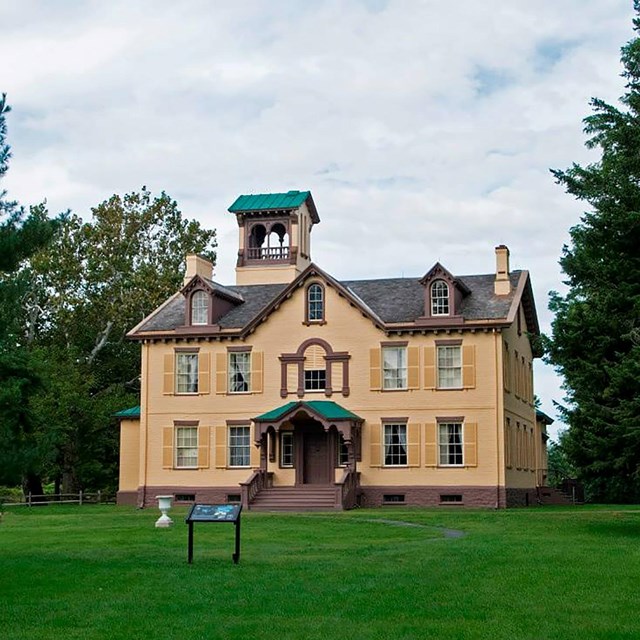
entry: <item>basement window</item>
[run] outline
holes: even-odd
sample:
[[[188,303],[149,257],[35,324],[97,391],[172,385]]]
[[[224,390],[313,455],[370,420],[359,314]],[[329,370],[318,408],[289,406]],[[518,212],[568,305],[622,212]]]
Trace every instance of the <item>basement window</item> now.
[[[405,494],[383,494],[383,504],[405,504]]]
[[[239,494],[227,494],[226,499],[227,497],[227,503],[240,503],[241,501],[241,495]]]
[[[178,502],[195,502],[195,494],[175,494],[175,501]]]
[[[441,494],[440,497],[440,504],[462,504],[463,500],[462,494]]]

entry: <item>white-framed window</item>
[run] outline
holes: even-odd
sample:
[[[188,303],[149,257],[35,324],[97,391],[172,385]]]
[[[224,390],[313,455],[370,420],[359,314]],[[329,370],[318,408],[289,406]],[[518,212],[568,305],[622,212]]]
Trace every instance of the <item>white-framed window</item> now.
[[[229,378],[228,383],[228,388],[230,393],[242,393],[251,391],[251,353],[247,351],[245,352],[231,352],[228,354],[229,358],[228,374]]]
[[[176,354],[176,393],[181,394],[198,393],[198,353],[180,352]]]
[[[459,422],[443,422],[438,424],[439,466],[463,466],[464,462],[463,447],[463,424]]]
[[[383,389],[407,389],[407,349],[404,347],[382,347]]]
[[[323,391],[326,387],[326,369],[321,369],[319,370],[304,370],[304,387],[305,391]]]
[[[339,436],[337,440],[337,463],[339,467],[347,467],[349,459],[347,446],[345,442],[342,434],[338,434]]]
[[[174,464],[176,468],[197,468],[198,460],[198,428],[195,426],[183,426],[181,427],[175,427],[174,431],[175,435],[175,457]]]
[[[280,431],[280,467],[289,468],[294,466],[294,450],[293,431]]]
[[[229,467],[250,467],[250,426],[229,426]]]
[[[324,320],[324,291],[322,286],[318,284],[311,284],[307,290],[307,320],[310,322],[316,322]]]
[[[191,325],[204,325],[208,324],[208,309],[209,297],[206,291],[199,290],[199,291],[194,292],[191,298]]]
[[[437,280],[431,284],[431,312],[433,316],[442,315],[449,315],[449,288],[446,282],[442,280]]]
[[[406,466],[408,462],[407,457],[407,424],[383,424],[384,446],[384,466]]]
[[[461,345],[442,345],[437,347],[437,364],[438,388],[444,389],[451,388],[462,388],[462,352]]]

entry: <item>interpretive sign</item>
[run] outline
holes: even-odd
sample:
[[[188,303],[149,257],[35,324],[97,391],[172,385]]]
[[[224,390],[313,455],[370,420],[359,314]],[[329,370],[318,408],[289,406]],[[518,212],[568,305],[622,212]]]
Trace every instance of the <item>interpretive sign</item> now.
[[[235,551],[232,556],[234,564],[238,564],[240,556],[240,521],[242,505],[238,504],[208,505],[209,504],[194,504],[186,517],[185,522],[189,526],[188,537],[188,563],[192,563],[193,557],[193,525],[197,522],[221,522],[232,523],[235,528]]]

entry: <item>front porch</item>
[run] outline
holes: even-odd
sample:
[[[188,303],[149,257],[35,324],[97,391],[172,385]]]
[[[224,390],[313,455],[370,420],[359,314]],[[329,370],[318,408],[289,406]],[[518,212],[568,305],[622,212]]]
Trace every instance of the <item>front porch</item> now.
[[[243,506],[248,509],[281,510],[329,509],[349,509],[356,505],[359,482],[357,462],[360,458],[362,419],[334,402],[327,401],[289,402],[255,418],[255,445],[260,449],[260,467],[241,486]]]

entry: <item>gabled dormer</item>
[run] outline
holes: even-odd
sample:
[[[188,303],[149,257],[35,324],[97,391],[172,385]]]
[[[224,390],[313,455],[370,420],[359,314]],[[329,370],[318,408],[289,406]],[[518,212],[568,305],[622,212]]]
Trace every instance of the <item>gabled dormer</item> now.
[[[460,311],[462,300],[471,292],[461,281],[457,279],[444,267],[438,262],[430,269],[420,281],[424,289],[424,314],[416,320],[416,324],[427,325],[433,325],[440,324],[444,325],[461,323],[463,319]]]
[[[314,202],[309,191],[290,191],[286,193],[240,195],[228,210],[236,215],[239,228],[239,246],[236,270],[236,285],[290,283],[311,264],[310,235],[313,225],[320,221]]]
[[[180,292],[185,298],[185,310],[184,325],[192,330],[209,329],[217,324],[218,320],[236,306],[244,302],[241,295],[211,280],[213,268],[212,264],[203,257],[190,254],[187,258],[187,270],[185,276],[185,283]]]

